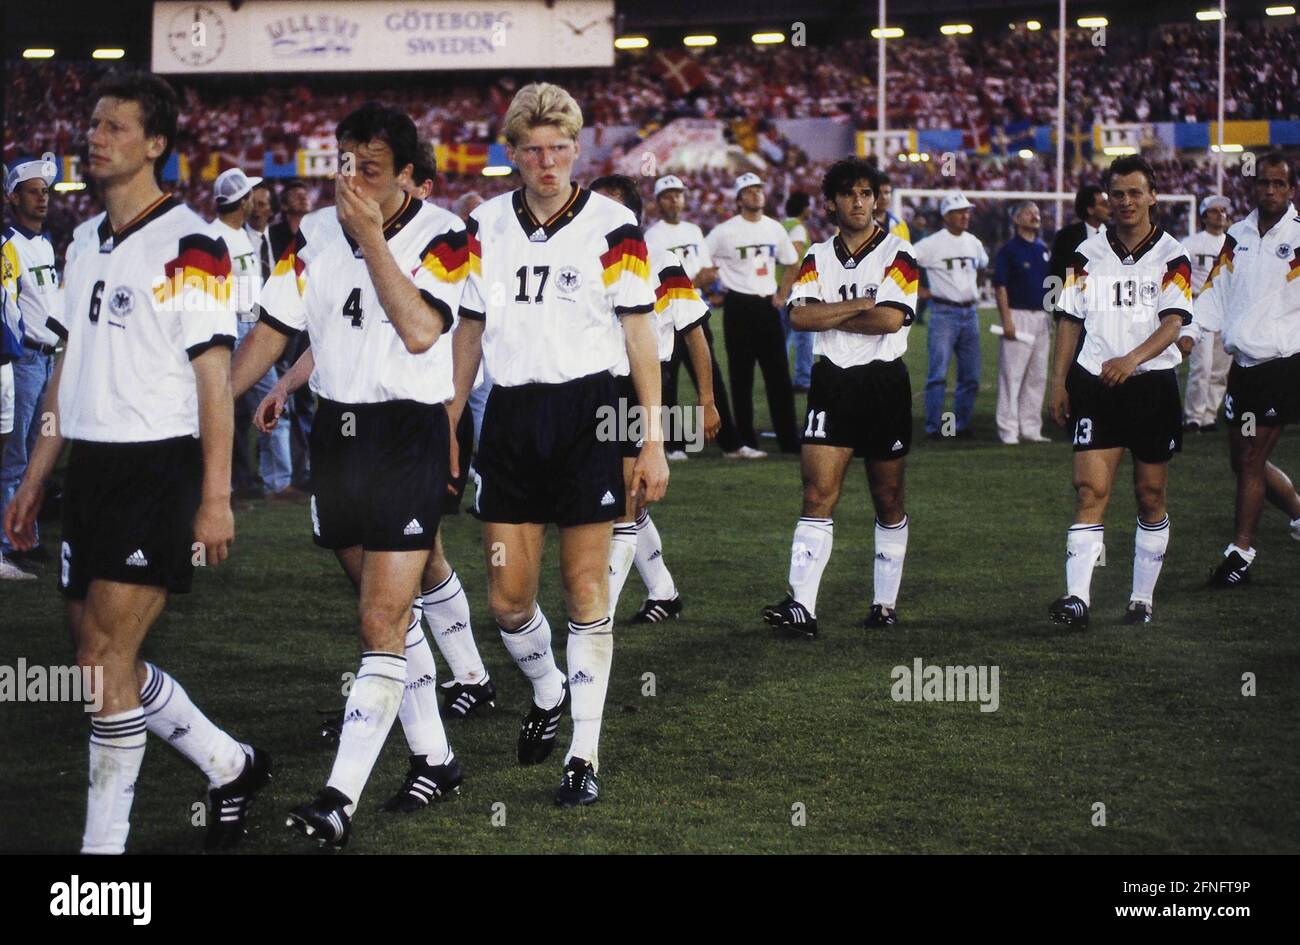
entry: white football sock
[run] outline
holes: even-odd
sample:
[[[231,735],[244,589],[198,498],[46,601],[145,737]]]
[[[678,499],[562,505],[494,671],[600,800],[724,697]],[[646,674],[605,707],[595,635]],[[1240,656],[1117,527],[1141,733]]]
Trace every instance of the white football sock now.
[[[873,604],[878,604],[891,611],[895,609],[906,553],[909,531],[909,520],[906,514],[900,523],[890,526],[883,525],[877,517],[875,524],[874,546],[875,552],[873,573],[874,595]]]
[[[532,618],[523,625],[513,631],[501,628],[501,636],[507,650],[525,676],[531,681],[533,688],[533,699],[535,704],[546,709],[555,708],[563,698],[563,684],[565,677],[556,664],[551,646],[551,627],[538,606]]]
[[[445,581],[421,593],[423,615],[428,624],[430,632],[448,666],[449,671],[456,681],[465,684],[479,684],[488,677],[473,636],[469,601],[457,575],[454,571]]]
[[[1147,524],[1138,517],[1135,541],[1132,592],[1130,600],[1152,605],[1154,589],[1162,568],[1169,540],[1169,520],[1167,514],[1156,524]]]
[[[833,542],[833,521],[829,518],[801,517],[798,521],[792,542],[789,584],[793,598],[807,609],[815,617],[817,596],[822,575],[830,556]]]
[[[347,796],[351,803],[345,808],[349,816],[354,812],[363,790],[399,710],[406,682],[406,656],[380,651],[362,653],[359,670],[347,699],[337,755],[327,785]]]
[[[411,754],[425,756],[430,765],[447,764],[452,755],[439,711],[436,663],[430,645],[417,615],[413,611],[413,619],[405,637],[406,677],[405,687],[398,714]]]
[[[1067,595],[1078,597],[1090,606],[1090,587],[1093,570],[1103,552],[1104,540],[1104,527],[1099,524],[1075,524],[1067,532],[1067,552],[1066,565]]]
[[[1225,558],[1234,551],[1241,555],[1248,565],[1252,563],[1258,551],[1253,548],[1247,549],[1243,549],[1231,542],[1223,553]]]
[[[643,510],[635,525],[637,535],[635,561],[640,576],[646,586],[648,598],[652,600],[671,600],[677,597],[677,590],[671,574],[664,561],[662,543],[659,533],[647,510]]]
[[[140,701],[149,732],[164,740],[200,769],[213,787],[228,784],[242,774],[249,755],[243,745],[208,719],[193,703],[184,688],[172,677],[153,664],[146,662],[146,680],[140,692]]]
[[[146,724],[142,709],[137,707],[120,713],[92,718],[89,745],[89,782],[86,818],[81,850],[83,854],[124,854],[136,782],[142,765],[146,742]]]
[[[613,616],[634,560],[637,556],[638,548],[637,526],[632,524],[617,524],[614,528],[610,548],[608,570],[609,616]]]
[[[572,742],[565,758],[566,763],[575,756],[591,763],[594,769],[598,770],[598,745],[604,705],[612,662],[613,641],[612,636],[612,619],[604,619],[584,624],[568,623],[567,656],[573,725]]]

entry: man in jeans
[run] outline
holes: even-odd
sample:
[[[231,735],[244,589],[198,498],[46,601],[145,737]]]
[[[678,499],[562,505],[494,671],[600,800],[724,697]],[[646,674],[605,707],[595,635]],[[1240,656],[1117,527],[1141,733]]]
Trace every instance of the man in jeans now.
[[[40,407],[52,372],[57,336],[46,325],[48,317],[62,317],[62,300],[53,248],[48,237],[42,232],[49,208],[49,190],[57,173],[53,161],[30,160],[15,165],[6,175],[5,189],[11,220],[0,239],[3,269],[2,318],[9,326],[16,351],[12,359],[13,428],[0,455],[0,515],[13,496],[26,469],[41,428]],[[51,557],[36,532],[37,546],[25,552],[14,550],[0,534],[0,559],[42,561]]]
[[[925,428],[928,439],[937,440],[949,432],[943,422],[949,364],[954,352],[957,358],[957,382],[954,399],[955,437],[973,438],[971,423],[980,374],[979,328],[977,311],[979,270],[988,266],[989,258],[979,239],[968,232],[972,205],[961,193],[953,193],[943,199],[940,207],[945,227],[915,245],[917,263],[927,276],[928,286],[920,288],[920,298],[929,299],[931,316],[928,335],[928,370],[925,401]]]
[[[793,338],[794,357],[792,362],[793,378],[793,388],[796,393],[807,393],[811,383],[811,372],[813,361],[813,333],[792,329],[787,311],[782,308],[781,316],[787,350]],[[810,238],[804,221],[810,216],[812,209],[810,198],[801,191],[795,191],[787,199],[785,205],[786,218],[781,222],[795,247],[801,261],[810,244]],[[778,266],[777,275],[778,283],[783,283],[786,267]]]

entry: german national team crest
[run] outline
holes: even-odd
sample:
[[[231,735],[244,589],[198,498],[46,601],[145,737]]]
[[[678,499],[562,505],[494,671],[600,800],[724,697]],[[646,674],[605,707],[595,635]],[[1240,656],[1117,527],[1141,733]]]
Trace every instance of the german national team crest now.
[[[565,266],[559,270],[556,278],[558,287],[561,292],[569,294],[577,291],[582,282],[581,272],[577,269],[571,266]]]
[[[1282,243],[1277,250],[1277,256],[1281,259],[1286,259],[1292,254],[1292,247],[1288,244]]]
[[[1142,282],[1139,292],[1141,301],[1144,305],[1149,305],[1154,303],[1158,296],[1158,288],[1155,282]]]
[[[131,288],[124,286],[118,286],[108,296],[108,307],[111,314],[119,318],[124,318],[133,312],[135,307],[135,295]]]

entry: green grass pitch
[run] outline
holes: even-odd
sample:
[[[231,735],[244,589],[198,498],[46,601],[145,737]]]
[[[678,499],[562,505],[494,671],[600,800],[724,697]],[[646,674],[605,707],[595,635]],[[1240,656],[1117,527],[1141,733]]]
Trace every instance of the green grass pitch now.
[[[487,616],[485,570],[477,523],[465,514],[446,522],[447,550],[470,595],[476,638],[500,693],[496,711],[449,729],[468,778],[461,798],[404,818],[374,812],[404,774],[406,749],[396,725],[363,799],[349,850],[356,853],[749,852],[1295,852],[1300,846],[1294,787],[1300,774],[1300,549],[1277,510],[1265,510],[1253,585],[1236,592],[1207,591],[1203,580],[1231,535],[1232,487],[1223,433],[1190,436],[1170,472],[1171,547],[1156,595],[1156,622],[1143,629],[1118,624],[1130,583],[1135,510],[1126,459],[1107,520],[1108,565],[1095,573],[1092,629],[1066,636],[1049,628],[1045,608],[1063,589],[1064,535],[1071,521],[1070,450],[1058,429],[1051,445],[1000,446],[993,432],[997,343],[987,333],[974,443],[916,441],[908,462],[907,501],[912,531],[900,599],[903,627],[889,632],[854,628],[870,606],[872,517],[862,464],[853,465],[836,518],[835,547],[819,600],[820,639],[784,640],[760,622],[759,608],[782,596],[800,497],[799,467],[794,457],[731,463],[712,448],[673,468],[669,498],[653,511],[687,611],[681,622],[643,627],[627,624],[644,591],[634,571],[623,594],[602,741],[601,802],[586,811],[561,811],[551,806],[569,723],[550,762],[528,769],[514,763],[514,736],[529,693]],[[174,599],[145,648],[219,725],[273,753],[276,779],[254,808],[244,853],[309,852],[314,848],[283,827],[284,812],[323,785],[333,755],[317,737],[317,710],[340,706],[341,675],[356,666],[354,601],[333,557],[311,545],[306,509],[259,505],[238,517],[233,560],[197,576],[195,594]],[[78,705],[0,704],[0,851],[75,851],[79,842],[85,802],[87,720]],[[202,831],[191,824],[203,777],[152,738],[140,780],[128,849],[138,853],[199,851]],[[0,599],[0,662],[48,665],[71,661],[51,564],[38,584],[3,586]],[[929,664],[999,666],[1000,707],[984,714],[974,702],[894,702],[890,671],[919,657]],[[916,429],[921,430],[926,330],[914,327],[909,340]],[[564,623],[552,533],[540,600],[554,627]],[[1274,460],[1300,475],[1300,438],[1285,436]],[[1244,673],[1256,674],[1257,695],[1242,695]],[[1097,802],[1105,804],[1106,826],[1092,826]]]

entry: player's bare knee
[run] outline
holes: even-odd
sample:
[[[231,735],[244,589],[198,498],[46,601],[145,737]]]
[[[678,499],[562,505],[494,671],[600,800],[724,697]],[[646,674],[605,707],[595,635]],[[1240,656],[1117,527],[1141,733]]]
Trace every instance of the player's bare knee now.
[[[513,630],[522,626],[531,619],[536,607],[535,601],[518,598],[509,598],[492,594],[489,600],[489,607],[494,619],[499,626],[508,630]]]
[[[838,501],[839,495],[839,488],[829,488],[824,485],[813,480],[805,479],[804,484],[803,509],[802,514],[807,517],[830,517]]]
[[[368,649],[395,652],[402,652],[409,612],[404,608],[398,613],[391,606],[381,605],[363,605],[360,609],[360,631],[363,642]]]
[[[1080,511],[1094,510],[1105,506],[1108,502],[1110,493],[1108,488],[1104,488],[1098,484],[1087,482],[1075,482],[1076,496],[1076,508]]]

